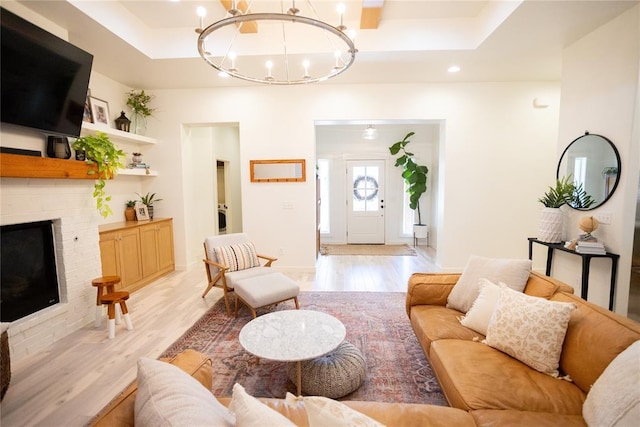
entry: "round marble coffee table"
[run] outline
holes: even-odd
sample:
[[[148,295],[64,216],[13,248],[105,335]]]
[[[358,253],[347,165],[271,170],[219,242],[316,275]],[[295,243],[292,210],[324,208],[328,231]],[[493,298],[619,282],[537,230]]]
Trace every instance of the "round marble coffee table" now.
[[[250,321],[240,331],[239,340],[244,349],[257,357],[275,361],[288,362],[297,362],[297,394],[301,396],[301,361],[317,358],[333,351],[343,342],[347,331],[341,321],[332,316],[322,312],[307,310],[285,310],[266,314]]]

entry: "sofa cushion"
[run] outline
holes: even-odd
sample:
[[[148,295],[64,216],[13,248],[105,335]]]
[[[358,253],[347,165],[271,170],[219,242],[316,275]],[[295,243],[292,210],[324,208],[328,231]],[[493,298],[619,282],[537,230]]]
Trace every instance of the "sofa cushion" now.
[[[253,243],[249,242],[250,243],[242,243],[226,246],[213,247],[216,258],[220,264],[224,264],[228,267],[230,272],[252,268],[260,266],[255,247]]]
[[[595,383],[587,395],[583,408],[583,417],[590,426],[608,427],[637,425],[640,420],[640,341],[637,341],[617,356],[605,370]]]
[[[412,327],[418,340],[427,354],[432,342],[442,339],[459,339],[466,340],[480,339],[485,338],[475,331],[462,325],[458,320],[463,314],[458,311],[440,306],[422,305],[412,306],[410,319]]]
[[[582,299],[575,295],[559,292],[553,296],[550,300],[575,303],[578,308],[572,315],[567,330],[560,361],[560,369],[571,377],[575,384],[579,386],[583,392],[588,393],[591,387],[614,358],[636,341],[640,340],[640,324]]]
[[[490,409],[510,409],[526,411],[545,412],[573,415],[581,415],[583,402],[586,396],[578,387],[571,383],[539,372],[506,354],[479,342],[450,339],[444,339],[432,342],[429,354],[430,362],[446,397],[451,406],[465,410]]]
[[[485,335],[500,294],[500,287],[487,279],[480,279],[480,292],[469,311],[461,318],[460,323],[465,326]]]
[[[546,300],[542,298],[529,296],[512,290],[503,286],[499,291],[499,297],[487,329],[487,335],[484,343],[505,352],[541,372],[554,376],[559,376],[558,368],[560,356],[567,327],[571,314],[576,308],[576,304]]]
[[[249,395],[241,385],[237,383],[233,386],[232,399],[229,405],[229,409],[235,414],[237,427],[261,427],[265,426],[280,427],[295,427],[295,425],[283,415],[265,405],[253,396]]]
[[[547,427],[586,427],[587,425],[581,415],[567,415],[552,413],[511,410],[479,410],[471,412],[471,414],[478,427],[524,426]]]
[[[138,389],[135,401],[135,426],[185,425],[203,425],[212,424],[231,427],[235,425],[235,421],[228,411],[202,384],[179,368],[167,363],[143,357],[139,359],[137,381]]]
[[[523,291],[529,277],[531,266],[531,260],[488,258],[472,255],[469,259],[463,272],[447,299],[447,307],[466,313],[471,307],[479,293],[479,279],[485,278],[495,283],[503,282],[508,286],[517,291]]]

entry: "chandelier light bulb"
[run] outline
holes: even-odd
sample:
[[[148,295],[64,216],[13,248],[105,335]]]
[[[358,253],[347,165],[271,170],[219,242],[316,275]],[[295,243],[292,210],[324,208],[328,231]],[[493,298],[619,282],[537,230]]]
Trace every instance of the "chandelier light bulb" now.
[[[199,27],[195,29],[196,33],[200,33],[203,31],[204,25],[204,18],[206,17],[207,13],[206,8],[202,7],[204,6],[200,6],[196,8],[196,13],[199,18]]]
[[[337,49],[334,53],[335,60],[335,64],[333,68],[334,71],[337,71],[341,69],[342,68],[341,59],[341,52],[338,50]]]
[[[344,32],[345,31],[347,27],[343,25],[344,12],[345,14],[346,7],[343,3],[339,3],[337,6],[337,11],[339,15],[339,25],[337,29]]]
[[[310,64],[309,60],[304,60],[303,63],[304,73],[303,78],[305,79],[309,79],[310,77],[309,72],[309,68]]]
[[[273,79],[272,72],[273,62],[269,60],[269,61],[266,62],[266,66],[268,71],[266,78],[267,81],[272,81]]]
[[[234,51],[230,51],[228,54],[228,59],[229,57],[231,64],[231,68],[230,66],[229,71],[235,72],[237,70],[236,66],[235,61],[237,57],[236,53]]]

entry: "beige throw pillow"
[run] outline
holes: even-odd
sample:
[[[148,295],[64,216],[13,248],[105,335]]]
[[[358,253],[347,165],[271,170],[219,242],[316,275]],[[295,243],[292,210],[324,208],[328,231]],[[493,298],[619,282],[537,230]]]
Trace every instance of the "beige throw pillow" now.
[[[496,306],[487,328],[486,338],[483,342],[521,361],[534,369],[555,377],[559,375],[558,369],[560,356],[564,339],[571,314],[576,308],[575,304],[552,301],[537,297],[533,297],[513,290],[507,287],[502,287]]]
[[[465,268],[461,276],[449,295],[447,302],[447,307],[466,313],[471,307],[473,303],[479,294],[479,279],[485,278],[495,283],[503,282],[509,287],[519,292],[523,291],[526,285],[531,269],[531,260],[518,259],[488,258],[472,255],[469,259]]]
[[[229,267],[229,271],[231,272],[260,266],[260,264],[254,244],[250,242],[251,243],[242,243],[228,246],[214,247],[213,249],[218,262]]]
[[[138,362],[138,370],[137,381],[138,387],[135,401],[134,420],[136,426],[194,426],[205,425],[226,426],[230,427],[235,425],[235,419],[223,405],[198,381],[179,368],[168,363],[142,357]]]
[[[583,417],[589,426],[608,427],[626,427],[637,426],[640,421],[640,341],[636,341],[614,359],[595,382],[589,392],[583,405]]]
[[[473,304],[471,308],[460,321],[461,324],[483,335],[487,335],[487,328],[496,305],[500,294],[500,287],[487,279],[480,279],[479,283],[480,291],[479,295]]]
[[[267,426],[274,427],[295,427],[295,424],[289,420],[283,415],[264,404],[254,397],[248,394],[240,384],[236,383],[233,388],[232,399],[229,405],[229,409],[235,414],[237,427],[263,427]]]
[[[384,425],[373,419],[357,411],[338,401],[326,397],[316,396],[297,397],[288,392],[285,399],[287,404],[294,407],[303,402],[308,417],[309,427],[351,427],[355,426],[362,427],[384,427]]]

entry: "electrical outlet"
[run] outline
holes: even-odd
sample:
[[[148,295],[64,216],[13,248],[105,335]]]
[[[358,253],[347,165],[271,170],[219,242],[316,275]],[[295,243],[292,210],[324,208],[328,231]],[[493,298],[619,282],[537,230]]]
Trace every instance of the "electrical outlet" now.
[[[284,255],[284,248],[280,247],[278,250],[278,255]]]
[[[602,224],[610,225],[612,220],[612,212],[610,211],[603,211],[596,213],[594,216],[599,223]]]

